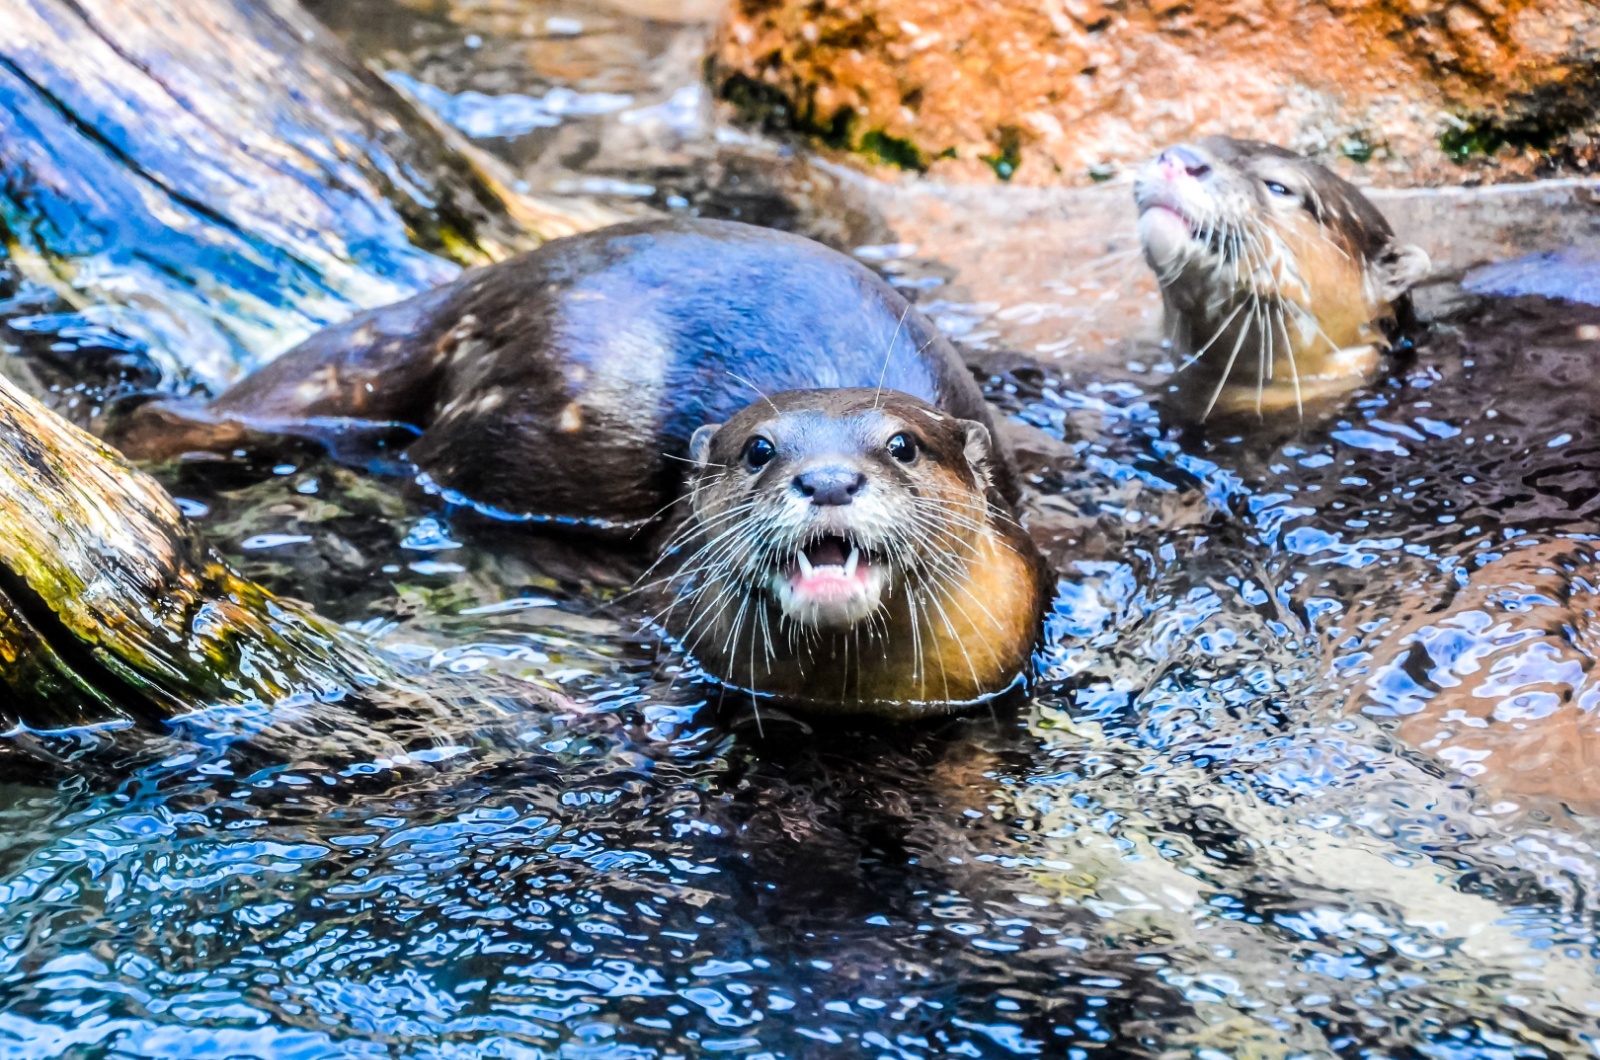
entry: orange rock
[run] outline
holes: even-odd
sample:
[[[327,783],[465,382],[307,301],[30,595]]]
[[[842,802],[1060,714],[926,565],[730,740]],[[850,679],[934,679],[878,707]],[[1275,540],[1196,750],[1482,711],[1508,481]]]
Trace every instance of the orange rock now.
[[[1600,6],[1589,0],[841,0],[736,0],[713,55],[712,75],[721,92],[748,116],[810,132],[831,146],[953,180],[1013,179],[1026,184],[1078,184],[1111,176],[1173,141],[1210,133],[1256,136],[1327,158],[1342,156],[1374,183],[1398,184],[1517,179],[1558,170],[1581,173],[1600,162],[1589,133],[1600,133]]]

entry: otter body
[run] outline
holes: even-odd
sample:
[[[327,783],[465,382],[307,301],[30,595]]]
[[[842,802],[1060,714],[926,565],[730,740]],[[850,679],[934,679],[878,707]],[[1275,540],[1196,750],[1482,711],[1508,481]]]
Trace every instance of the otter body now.
[[[119,443],[133,455],[150,457],[249,444],[251,435],[325,432],[350,421],[400,422],[421,429],[408,457],[438,486],[502,513],[625,530],[650,522],[681,484],[688,442],[697,426],[726,419],[753,401],[784,390],[882,386],[993,426],[981,392],[947,340],[888,285],[860,264],[812,241],[736,222],[646,221],[553,241],[534,252],[469,273],[456,282],[325,330],[200,408],[167,402],[141,408]],[[1008,459],[1001,456],[995,473],[1008,500],[1016,496]]]
[[[1263,142],[1209,137],[1169,148],[1142,169],[1135,183],[1141,243],[1162,290],[1169,334],[1181,362],[1165,405],[1186,423],[1291,410],[1300,413],[1329,404],[1368,381],[1378,369],[1384,349],[1402,341],[1414,324],[1408,291],[1429,270],[1428,256],[1417,247],[1398,244],[1386,219],[1354,186],[1301,155]]]
[[[983,396],[950,344],[894,290],[859,263],[811,241],[731,222],[661,221],[625,225],[551,242],[530,254],[467,274],[455,283],[324,331],[204,406],[157,402],[138,409],[118,444],[144,458],[247,445],[271,434],[323,434],[354,422],[404,423],[420,431],[407,456],[447,497],[512,515],[614,533],[667,521],[674,525],[661,562],[668,588],[665,627],[715,676],[734,686],[815,708],[908,716],[947,711],[1007,689],[1026,676],[1051,585],[1036,550],[1012,515],[1018,485]]]

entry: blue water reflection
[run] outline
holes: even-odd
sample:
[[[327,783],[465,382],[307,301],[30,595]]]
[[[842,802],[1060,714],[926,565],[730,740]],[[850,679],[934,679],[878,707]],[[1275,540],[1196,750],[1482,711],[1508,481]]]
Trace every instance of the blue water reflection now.
[[[1028,517],[1056,559],[1058,582],[1033,693],[962,718],[911,727],[797,717],[723,696],[656,643],[627,592],[640,558],[504,525],[311,451],[180,464],[163,473],[189,515],[246,575],[310,602],[410,668],[460,716],[378,747],[355,729],[263,746],[264,716],[202,714],[165,734],[81,733],[43,746],[53,759],[7,747],[0,801],[0,1057],[771,1058],[782,1057],[1549,1057],[1593,1054],[1600,1032],[1595,880],[1600,868],[1596,516],[1600,509],[1594,356],[1600,309],[1479,287],[1494,296],[1462,301],[1415,360],[1356,396],[1334,420],[1267,433],[1175,435],[1150,404],[1163,351],[1141,348],[1071,379],[1043,369],[996,371],[989,394],[1069,454],[1035,469]],[[140,343],[6,276],[4,313],[32,363],[72,377],[96,349],[116,386],[139,374]],[[981,357],[1005,344],[994,309],[937,298],[937,276],[901,277]],[[65,410],[105,396],[89,385],[51,392]],[[533,122],[526,85],[510,116]],[[467,31],[432,20],[451,48]]]

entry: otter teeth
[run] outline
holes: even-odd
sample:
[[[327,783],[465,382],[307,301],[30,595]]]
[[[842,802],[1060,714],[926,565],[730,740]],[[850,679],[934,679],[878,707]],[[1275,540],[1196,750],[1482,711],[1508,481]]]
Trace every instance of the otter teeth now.
[[[877,609],[889,580],[889,572],[861,546],[843,535],[828,535],[795,550],[792,563],[772,572],[771,590],[785,617],[802,625],[820,629],[844,630],[865,619]]]

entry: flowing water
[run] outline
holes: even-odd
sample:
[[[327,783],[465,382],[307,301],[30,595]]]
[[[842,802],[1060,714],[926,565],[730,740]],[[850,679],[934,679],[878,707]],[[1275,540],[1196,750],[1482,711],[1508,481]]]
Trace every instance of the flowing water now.
[[[529,704],[404,759],[316,754],[272,764],[204,734],[157,762],[93,733],[63,740],[81,774],[16,764],[0,796],[0,1056],[217,1057],[1005,1057],[1543,1057],[1593,1055],[1600,1037],[1600,811],[1592,634],[1600,427],[1600,308],[1538,293],[1586,294],[1594,261],[1578,253],[1487,271],[1429,293],[1440,320],[1430,344],[1330,420],[1277,437],[1176,437],[1150,407],[1174,366],[1153,337],[1087,341],[1072,316],[1112,301],[1116,320],[1149,318],[1140,264],[1120,247],[1099,265],[1063,266],[1046,295],[1022,287],[976,302],[960,244],[891,245],[896,231],[842,196],[845,178],[706,131],[694,64],[705,29],[685,8],[504,3],[402,6],[365,0],[316,10],[370,59],[554,192],[766,220],[849,239],[935,315],[987,371],[991,398],[1074,453],[1039,465],[1028,510],[1061,571],[1035,694],[967,717],[903,727],[803,718],[724,696],[659,648],[624,591],[639,557],[487,523],[385,476],[315,453],[178,464],[163,481],[242,572],[314,606],[455,688],[530,688]],[[100,335],[32,344],[27,323],[66,309],[26,282],[11,284],[9,361],[69,411],[111,386],[148,385],[158,370]]]

